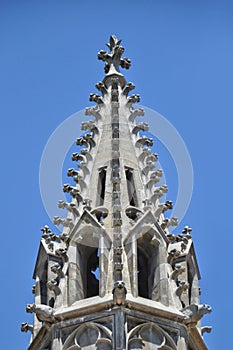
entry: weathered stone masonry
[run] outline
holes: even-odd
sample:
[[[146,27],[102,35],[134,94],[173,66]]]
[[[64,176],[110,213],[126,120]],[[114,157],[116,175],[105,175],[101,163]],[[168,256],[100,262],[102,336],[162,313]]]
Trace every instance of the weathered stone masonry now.
[[[43,227],[38,255],[34,272],[35,285],[33,286],[34,304],[27,304],[26,311],[34,314],[34,324],[22,323],[21,330],[32,334],[28,350],[117,349],[115,350],[159,349],[200,350],[207,349],[202,336],[203,331],[210,332],[210,327],[201,327],[200,322],[203,315],[211,311],[210,305],[200,304],[198,280],[200,276],[190,229],[187,225],[180,234],[175,235],[169,232],[169,227],[179,224],[177,218],[166,218],[164,213],[173,207],[171,201],[162,201],[163,196],[168,190],[166,185],[161,183],[162,171],[155,166],[159,157],[150,150],[154,140],[142,133],[150,129],[147,123],[137,121],[137,117],[141,117],[145,114],[142,108],[135,108],[135,103],[140,101],[140,95],[130,94],[134,87],[134,83],[127,83],[119,67],[128,69],[131,63],[129,59],[122,57],[124,50],[116,36],[110,36],[109,51],[100,50],[97,58],[105,62],[105,78],[95,86],[101,94],[92,93],[89,99],[97,104],[86,109],[86,115],[93,116],[90,121],[82,123],[82,129],[87,132],[76,141],[80,151],[72,154],[75,167],[68,170],[67,175],[72,178],[72,184],[64,184],[63,191],[70,194],[70,202],[59,201],[59,207],[66,210],[65,218],[55,217],[54,224],[64,226],[61,235],[53,234],[47,225]]]

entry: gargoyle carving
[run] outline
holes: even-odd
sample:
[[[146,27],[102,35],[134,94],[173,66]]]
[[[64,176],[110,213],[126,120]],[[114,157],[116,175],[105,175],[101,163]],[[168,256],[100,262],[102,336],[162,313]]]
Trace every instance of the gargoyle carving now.
[[[181,297],[182,293],[188,289],[189,288],[189,284],[184,281],[178,281],[178,286],[176,290],[176,295],[179,297]]]
[[[172,249],[168,254],[168,263],[172,265],[173,261],[179,257],[181,253],[176,249]]]
[[[186,268],[180,265],[175,265],[175,267],[172,273],[171,274],[171,279],[176,280],[180,274],[184,273],[186,269],[184,269]]]
[[[155,168],[155,164],[151,161],[148,161],[144,167],[143,168],[143,172],[145,175],[146,176],[148,175],[149,171],[151,171]]]
[[[59,292],[61,292],[59,287],[58,286],[58,281],[55,279],[53,279],[49,281],[48,280],[47,285],[48,289],[54,292],[56,296],[57,295],[61,293]]]
[[[76,143],[76,145],[81,146],[86,145],[84,146],[89,146],[90,149],[95,146],[95,141],[93,139],[92,135],[89,133],[88,133],[83,136],[84,137],[77,138]]]
[[[101,91],[102,95],[105,95],[107,92],[107,90],[104,83],[101,81],[96,84],[96,88],[100,91]]]
[[[56,275],[60,278],[62,278],[64,275],[62,271],[62,267],[60,263],[55,263],[55,264],[51,266],[51,271],[56,274],[58,274]]]
[[[114,247],[114,255],[119,256],[121,256],[123,251],[122,246],[118,246],[120,247]]]
[[[172,201],[167,201],[161,205],[163,206],[162,213],[163,213],[168,210],[169,210],[173,209],[173,205]]]
[[[154,212],[155,217],[159,218],[161,214],[168,210],[171,210],[173,208],[173,204],[172,201],[165,201],[167,202],[158,204],[158,208],[156,209],[155,214]]]
[[[141,151],[141,153],[138,158],[139,161],[144,164],[144,162],[146,158],[147,157],[152,154],[152,153],[151,149],[144,147]]]
[[[194,304],[192,304],[188,306],[181,310],[185,316],[186,323],[189,324],[194,325],[206,314],[210,313],[212,310],[211,306],[210,306],[206,304],[198,304],[200,305]]]
[[[158,199],[162,197],[163,196],[168,192],[168,188],[167,185],[162,185],[160,186],[155,188],[154,191],[153,195],[151,197],[151,201],[154,202]]]
[[[60,236],[60,238],[63,242],[67,242],[69,238],[69,235],[67,233],[63,232]]]
[[[62,259],[67,259],[67,249],[65,248],[60,248],[56,250],[55,249],[55,254],[59,257],[64,258]]]
[[[127,104],[129,105],[133,105],[131,104],[140,102],[140,95],[138,94],[134,94],[128,97],[127,98]]]
[[[113,294],[113,304],[118,306],[122,305],[126,305],[126,297],[127,291],[125,287],[125,283],[122,281],[117,281],[116,283],[115,281],[114,287],[112,292]]]
[[[50,233],[48,234],[43,234],[42,237],[45,241],[45,242],[48,246],[48,247],[52,252],[53,250],[54,245],[53,242],[55,241],[60,242],[60,237],[54,233]]]
[[[118,40],[116,36],[112,35],[111,37],[110,35],[110,43],[106,44],[109,49],[110,49],[110,53],[106,53],[108,52],[104,50],[99,51],[98,54],[98,59],[103,61],[106,62],[105,65],[104,70],[106,74],[111,71],[112,72],[116,71],[119,72],[119,65],[123,68],[128,69],[130,68],[131,62],[128,58],[124,58],[120,59],[124,51],[124,47],[120,46],[121,40]]]
[[[100,95],[93,93],[91,95],[90,93],[89,100],[92,102],[96,102],[98,104],[102,104],[104,103],[102,97]]]
[[[87,107],[85,110],[85,115],[90,115],[95,117],[96,121],[97,121],[101,119],[101,114],[99,112],[99,107],[97,106],[93,106],[95,107]]]
[[[55,310],[51,307],[46,305],[40,304],[27,304],[26,308],[26,312],[29,313],[35,313],[37,317],[40,322],[46,322],[51,323],[55,322],[54,312]]]
[[[163,229],[167,228],[171,226],[177,226],[178,224],[178,218],[174,217],[170,218],[171,219],[166,218],[164,219],[161,225],[162,230]]]
[[[169,243],[174,243],[176,240],[176,236],[175,235],[171,233],[167,233],[166,236],[168,239]]]
[[[128,82],[130,83],[127,83],[123,89],[123,91],[122,91],[125,96],[128,96],[128,93],[134,89],[135,87],[135,86],[132,82]]]
[[[147,136],[143,136],[137,140],[136,143],[136,147],[143,146],[153,146],[153,139],[151,138],[145,137]]]
[[[86,157],[82,154],[78,154],[80,153],[76,152],[72,154],[72,161],[81,161],[86,163],[87,162]]]
[[[142,122],[140,123],[138,123],[133,127],[132,132],[135,136],[139,133],[140,130],[145,131],[146,131],[150,128],[149,127],[148,123]]]
[[[155,153],[150,153],[146,158],[146,164],[148,161],[157,162],[158,160],[158,155]]]
[[[63,192],[70,193],[72,197],[76,199],[78,203],[78,204],[83,201],[83,199],[79,192],[79,190],[75,187],[73,187],[68,184],[64,184],[63,188]]]
[[[21,324],[21,332],[26,332],[31,331],[29,332],[33,333],[33,325],[30,325],[26,322],[25,322]]]
[[[55,215],[53,222],[56,225],[60,225],[60,224],[64,226],[65,227],[69,227],[71,229],[73,228],[74,224],[72,219],[71,218],[61,219],[60,217],[56,216]]]
[[[81,127],[82,130],[91,130],[89,131],[93,132],[93,137],[94,135],[99,133],[99,130],[96,125],[94,121],[91,120],[87,122],[82,122]]]
[[[67,174],[67,176],[71,177],[72,176],[75,182],[80,185],[81,190],[82,190],[87,187],[86,182],[85,183],[83,175],[81,175],[80,171],[78,171],[72,168],[69,168]],[[78,166],[82,168],[82,170],[84,169],[83,173],[84,171],[85,173],[85,171],[84,167],[82,167],[83,162],[80,162]]]
[[[131,114],[130,113],[129,120],[130,122],[134,122],[135,118],[138,116],[144,116],[145,112],[144,114],[144,110],[143,108],[139,108],[137,109],[132,109],[130,110]]]
[[[185,250],[187,246],[189,241],[192,237],[190,234],[183,233],[181,234],[176,235],[176,240],[177,242],[181,242],[181,250],[182,252],[185,251]],[[185,230],[181,231],[184,232],[184,231]]]
[[[150,174],[150,178],[148,182],[147,181],[146,186],[148,189],[152,189],[153,185],[160,181],[160,179],[163,175],[163,173],[161,169],[157,169],[157,170],[153,172]]]
[[[59,208],[63,209],[65,208],[70,212],[76,215],[77,216],[79,216],[80,215],[75,203],[68,203],[63,200],[59,200],[58,205]]]

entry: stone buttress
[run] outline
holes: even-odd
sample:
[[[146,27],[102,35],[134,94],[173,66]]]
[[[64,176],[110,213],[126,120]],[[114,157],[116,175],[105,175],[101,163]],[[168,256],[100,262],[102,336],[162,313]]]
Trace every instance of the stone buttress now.
[[[190,229],[187,225],[180,234],[175,235],[169,232],[169,227],[178,225],[177,218],[166,218],[165,212],[172,208],[172,202],[161,200],[168,190],[166,184],[161,184],[162,170],[157,167],[158,155],[152,152],[153,139],[147,137],[148,123],[136,120],[144,115],[143,109],[134,107],[140,99],[139,95],[131,94],[134,87],[133,83],[127,83],[119,68],[130,68],[130,60],[122,57],[124,50],[116,36],[110,36],[109,52],[101,50],[98,54],[98,59],[105,61],[105,78],[95,85],[99,92],[90,95],[90,100],[97,104],[86,109],[86,114],[92,117],[89,122],[82,122],[83,136],[76,140],[78,152],[72,154],[74,166],[67,171],[71,184],[65,184],[62,190],[70,195],[69,203],[61,200],[58,205],[67,212],[64,218],[54,217],[54,225],[63,225],[63,232],[59,235],[53,234],[47,225],[42,228],[42,235],[34,275],[35,283],[33,287],[34,303],[27,305],[26,311],[34,314],[34,326],[23,322],[21,329],[32,333],[29,349],[34,350],[114,349],[118,350],[155,349],[186,349],[190,350],[207,349],[202,336],[203,331],[210,332],[210,327],[201,327],[200,320],[204,314],[211,311],[210,305],[200,304],[198,281],[200,277]]]

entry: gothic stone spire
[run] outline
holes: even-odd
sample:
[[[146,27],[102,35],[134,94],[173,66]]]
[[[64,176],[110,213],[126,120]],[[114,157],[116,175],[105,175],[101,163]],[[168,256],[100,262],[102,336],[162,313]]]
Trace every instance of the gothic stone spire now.
[[[134,88],[134,84],[126,81],[119,67],[129,69],[131,60],[121,57],[124,50],[116,36],[111,36],[108,46],[110,52],[100,51],[97,57],[105,62],[105,78],[95,85],[101,94],[92,93],[89,100],[96,105],[86,108],[86,115],[93,116],[91,120],[81,123],[85,134],[77,138],[77,151],[71,156],[75,166],[68,169],[67,175],[73,182],[64,184],[63,190],[70,198],[69,202],[59,201],[59,208],[66,210],[65,218],[55,217],[54,224],[64,226],[61,235],[54,234],[47,225],[43,227],[39,251],[34,272],[35,284],[33,288],[34,302],[27,305],[26,311],[34,314],[34,326],[24,322],[21,329],[33,333],[28,350],[46,349],[56,350],[63,349],[107,349],[127,350],[146,349],[206,349],[200,326],[200,320],[204,314],[211,312],[209,305],[200,304],[198,280],[200,276],[190,229],[187,225],[180,234],[174,235],[168,229],[178,224],[178,219],[165,217],[167,211],[172,209],[172,201],[162,199],[168,191],[166,184],[161,183],[162,171],[157,165],[158,155],[152,152],[153,139],[147,137],[148,123],[138,122],[137,118],[144,115],[143,108],[135,108],[135,104],[141,100],[139,95],[130,93]]]

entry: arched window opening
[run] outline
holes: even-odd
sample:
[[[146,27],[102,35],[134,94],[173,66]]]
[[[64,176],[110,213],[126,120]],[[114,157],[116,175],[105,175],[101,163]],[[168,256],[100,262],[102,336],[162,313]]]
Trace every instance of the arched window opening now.
[[[99,295],[99,277],[100,273],[99,268],[99,249],[95,247],[88,246],[81,244],[77,244],[77,264],[76,268],[77,278],[81,280],[75,288],[81,288],[77,291],[79,300]],[[71,272],[70,281],[73,277]]]
[[[138,259],[137,263],[138,267],[138,295],[145,298],[149,298],[149,294],[148,277],[149,273],[148,272],[148,258],[145,254],[142,249],[138,248],[137,251],[137,255]]]
[[[105,193],[106,179],[106,170],[105,168],[101,168],[99,172],[98,185],[97,202],[97,206],[100,206],[104,204]]]
[[[193,303],[192,302],[192,292],[193,276],[193,272],[190,266],[188,265],[190,264],[187,264],[188,276],[188,282],[189,286],[188,293],[189,304]],[[186,304],[185,306],[187,306]]]
[[[137,240],[137,259],[138,281],[138,295],[145,298],[156,300],[157,298],[156,294],[157,292],[159,276],[158,255],[158,244],[156,245],[155,241],[151,245],[152,238],[154,237],[153,232],[147,232],[142,237]]]
[[[44,265],[44,267],[40,277],[40,290],[41,304],[47,304],[47,274],[48,266],[47,261]]]
[[[87,260],[87,277],[86,282],[87,280],[86,287],[86,298],[94,296],[99,295],[99,262],[98,249],[94,249],[94,250],[89,256]]]
[[[132,206],[137,206],[137,199],[135,186],[134,181],[133,174],[133,170],[129,168],[126,168],[125,172],[127,183],[128,196],[129,200],[129,204]]]

